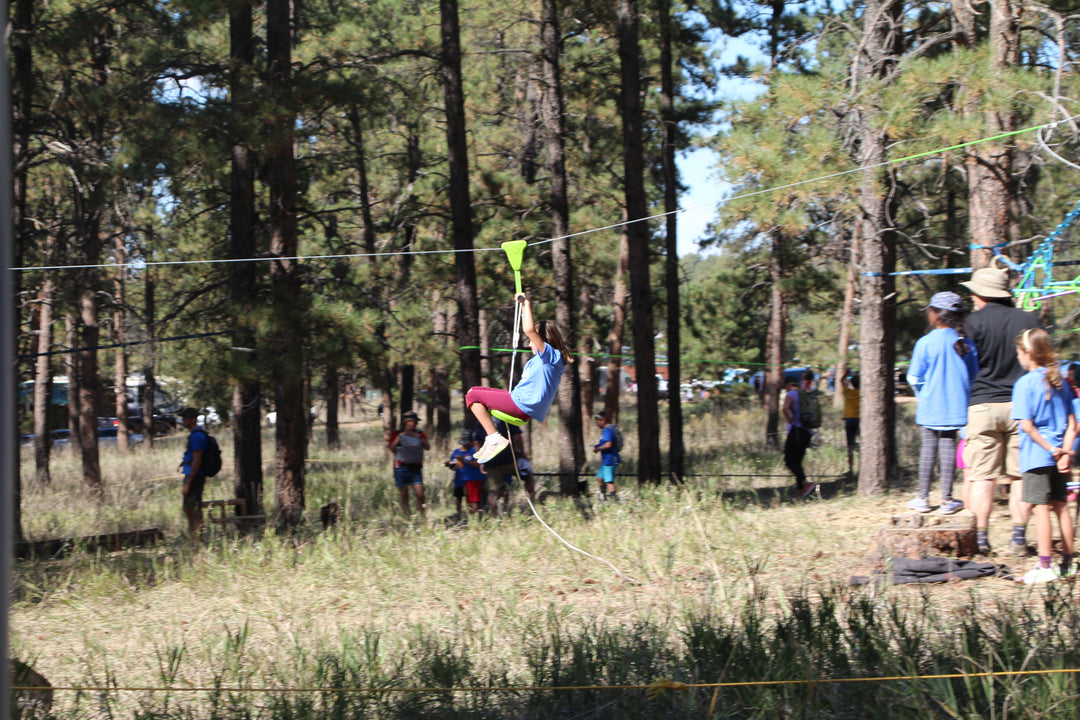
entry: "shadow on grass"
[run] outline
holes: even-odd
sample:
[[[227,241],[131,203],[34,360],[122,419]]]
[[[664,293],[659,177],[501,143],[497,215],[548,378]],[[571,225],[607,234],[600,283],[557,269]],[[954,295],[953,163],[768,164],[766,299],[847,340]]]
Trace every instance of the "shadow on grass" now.
[[[197,718],[243,718],[272,720],[370,718],[526,719],[833,718],[1077,717],[1080,712],[1076,669],[1080,664],[1080,614],[1070,597],[1072,583],[1064,582],[1032,591],[1031,602],[989,605],[972,597],[967,603],[939,608],[929,592],[916,599],[836,586],[821,593],[795,591],[779,603],[758,593],[732,612],[707,611],[680,619],[676,636],[667,623],[640,622],[627,626],[592,625],[571,633],[561,626],[556,614],[534,619],[526,631],[532,638],[524,657],[506,662],[520,671],[481,669],[469,653],[467,639],[417,629],[406,650],[394,655],[380,648],[378,632],[343,636],[330,649],[297,651],[290,667],[279,667],[272,677],[254,677],[246,669],[243,632],[227,637],[214,674],[213,689],[197,693],[178,692],[148,693],[139,699],[134,713],[120,711],[121,691],[80,694],[66,718],[134,717],[140,720],[193,720]],[[182,672],[183,647],[158,649],[162,686],[175,685]],[[108,685],[116,681],[107,675],[87,678],[87,684]]]

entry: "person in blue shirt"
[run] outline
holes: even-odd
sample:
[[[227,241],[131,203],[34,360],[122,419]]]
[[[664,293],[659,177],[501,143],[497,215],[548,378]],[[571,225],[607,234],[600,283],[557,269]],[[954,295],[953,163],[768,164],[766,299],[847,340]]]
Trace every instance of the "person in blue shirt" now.
[[[183,502],[183,510],[187,520],[190,535],[196,540],[203,523],[202,504],[205,481],[205,473],[202,468],[203,459],[209,443],[207,433],[196,424],[199,412],[196,408],[186,407],[179,413],[183,426],[190,432],[181,463],[181,469],[184,479],[182,488]]]
[[[596,474],[598,481],[601,500],[617,500],[615,481],[616,468],[621,461],[615,427],[611,424],[609,415],[602,410],[594,416],[594,420],[601,433],[598,443],[593,446],[595,452],[599,453],[601,458]]]
[[[558,327],[550,321],[535,322],[530,302],[523,292],[515,296],[522,305],[522,330],[528,338],[533,355],[524,367],[521,379],[512,391],[480,386],[471,388],[466,394],[465,402],[487,434],[484,443],[474,456],[479,463],[487,463],[509,445],[509,440],[497,432],[489,410],[494,409],[523,420],[535,419],[543,422],[556,395],[566,364],[574,361]]]
[[[952,495],[956,469],[956,449],[959,429],[966,427],[971,384],[979,370],[977,351],[972,341],[964,336],[964,310],[962,298],[954,292],[940,292],[933,295],[925,309],[931,330],[916,342],[907,376],[908,383],[915,390],[918,403],[915,421],[920,427],[921,441],[918,496],[907,503],[907,507],[922,512],[930,512],[929,492],[935,466],[940,467],[942,501],[937,512],[948,515],[957,512],[965,506]]]
[[[464,498],[470,514],[475,514],[479,509],[481,494],[481,487],[483,480],[483,473],[474,457],[475,447],[471,433],[465,430],[459,438],[459,447],[454,449],[446,466],[454,470],[453,492],[456,502],[456,514],[461,518],[462,502]]]
[[[1025,584],[1045,582],[1076,573],[1073,557],[1073,528],[1066,499],[1066,480],[1072,455],[1069,451],[1076,439],[1076,422],[1073,412],[1072,393],[1061,376],[1049,336],[1043,328],[1027,329],[1016,338],[1018,360],[1027,373],[1014,384],[1012,395],[1012,416],[1021,425],[1019,465],[1024,483],[1021,500],[1030,504],[1036,523],[1038,565],[1022,577]],[[1051,567],[1052,539],[1051,514],[1057,516],[1061,536],[1062,562],[1059,569]]]

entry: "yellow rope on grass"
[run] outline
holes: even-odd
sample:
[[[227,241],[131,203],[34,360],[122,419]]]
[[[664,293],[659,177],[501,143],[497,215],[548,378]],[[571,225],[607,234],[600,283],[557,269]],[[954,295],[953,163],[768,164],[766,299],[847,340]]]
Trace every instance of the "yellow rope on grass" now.
[[[450,687],[427,688],[413,687],[346,687],[342,688],[314,687],[253,688],[247,687],[204,687],[198,686],[180,687],[130,686],[122,687],[92,686],[11,686],[12,691],[39,691],[43,690],[93,692],[125,691],[130,692],[221,692],[244,693],[435,693],[469,692],[476,693],[542,691],[633,690],[645,690],[650,698],[655,698],[667,690],[683,690],[734,687],[813,685],[835,683],[913,681],[1007,677],[1080,673],[1080,668],[1061,669],[994,671],[967,673],[948,673],[928,675],[906,675],[875,677],[747,681],[706,683],[684,683],[662,678],[648,684],[566,686]]]

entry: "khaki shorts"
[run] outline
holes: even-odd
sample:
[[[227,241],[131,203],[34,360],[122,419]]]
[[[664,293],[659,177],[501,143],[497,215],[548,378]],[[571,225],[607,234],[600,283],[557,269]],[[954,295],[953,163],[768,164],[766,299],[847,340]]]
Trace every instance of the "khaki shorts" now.
[[[1020,477],[1019,462],[1019,422],[1011,417],[1011,402],[985,403],[969,406],[963,459],[966,465],[965,476],[968,481],[997,480],[1007,482]]]
[[[512,463],[493,467],[485,466],[486,474],[485,487],[489,493],[505,494],[506,490],[506,485],[505,480],[508,475],[513,479],[515,476],[515,467]]]

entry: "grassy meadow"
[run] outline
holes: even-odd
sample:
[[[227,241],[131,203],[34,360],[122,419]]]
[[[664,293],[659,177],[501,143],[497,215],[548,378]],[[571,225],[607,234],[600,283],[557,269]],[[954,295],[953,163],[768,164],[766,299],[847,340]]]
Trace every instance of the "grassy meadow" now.
[[[779,452],[763,449],[763,418],[758,408],[718,410],[707,402],[686,405],[690,479],[682,486],[643,487],[625,477],[616,503],[598,503],[591,478],[591,518],[557,497],[537,506],[542,518],[567,541],[619,569],[571,550],[535,519],[519,497],[509,516],[454,525],[451,474],[440,462],[450,449],[433,451],[425,468],[427,521],[402,517],[379,427],[370,416],[344,426],[342,450],[327,452],[317,425],[309,451],[306,525],[290,536],[243,536],[216,527],[202,545],[186,540],[176,470],[184,440],[178,436],[123,456],[104,449],[105,498],[94,503],[80,490],[78,460],[70,451],[56,453],[51,487],[35,486],[31,454],[23,450],[23,524],[30,540],[156,527],[166,534],[157,547],[16,562],[10,623],[12,652],[59,688],[54,693],[54,715],[66,718],[648,718],[1075,717],[1080,709],[1075,674],[1049,673],[984,677],[976,673],[1080,668],[1080,616],[1071,579],[1033,590],[999,578],[932,586],[849,586],[849,576],[870,574],[874,533],[913,495],[910,484],[874,499],[858,497],[846,472],[842,423],[830,416],[822,447],[809,451],[807,471],[825,484],[823,496],[795,503]],[[554,422],[530,429],[531,458],[538,473],[557,469]],[[205,499],[231,498],[230,437],[219,428],[227,469],[207,486]],[[909,407],[901,407],[901,458],[910,475],[918,459]],[[999,504],[990,531],[994,546],[1007,546],[1008,510]],[[323,532],[317,511],[328,501],[342,506],[342,522]],[[772,683],[642,690],[660,679],[683,683]],[[633,423],[625,421],[626,457],[635,455]],[[929,679],[876,679],[955,673],[965,677]],[[268,462],[266,498],[273,503],[272,475]]]

